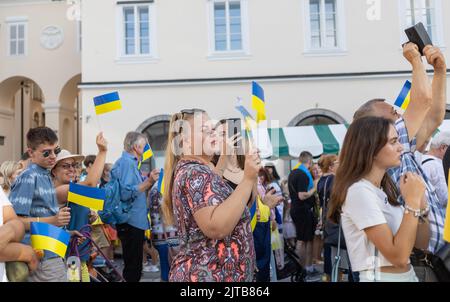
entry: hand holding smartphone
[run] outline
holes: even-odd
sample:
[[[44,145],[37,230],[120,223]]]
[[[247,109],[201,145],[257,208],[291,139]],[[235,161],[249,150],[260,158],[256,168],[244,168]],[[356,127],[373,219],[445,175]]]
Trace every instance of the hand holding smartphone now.
[[[422,56],[424,55],[423,51],[426,45],[433,45],[431,39],[424,26],[422,22],[419,22],[418,24],[405,30],[406,35],[407,35],[410,42],[415,44],[417,45]]]

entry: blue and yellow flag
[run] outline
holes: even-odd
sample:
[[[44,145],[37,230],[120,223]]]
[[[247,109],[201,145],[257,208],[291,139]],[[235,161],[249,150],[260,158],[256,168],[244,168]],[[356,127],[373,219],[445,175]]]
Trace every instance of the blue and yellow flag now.
[[[149,144],[146,144],[145,148],[144,146],[144,151],[142,157],[142,161],[145,161],[149,159],[153,156],[153,152]]]
[[[263,88],[257,83],[256,82],[252,82],[252,108],[257,112],[256,121],[258,124],[262,121],[266,120],[265,101]]]
[[[144,235],[145,235],[145,239],[146,237],[149,241],[151,238],[151,228],[152,230],[151,225],[151,220],[150,213],[148,213],[147,216],[148,221],[149,225],[149,229],[145,230]]]
[[[144,148],[144,150],[142,155],[141,160],[138,165],[138,169],[140,169],[143,162],[151,158],[154,154],[149,144],[147,143]]]
[[[447,205],[446,214],[446,218],[444,226],[444,231],[443,236],[444,240],[450,243],[450,205]],[[450,182],[449,184],[449,188],[448,190],[450,194]],[[449,171],[449,177],[450,175],[450,169]]]
[[[253,232],[256,226],[257,220],[256,210],[257,206],[257,201],[255,200],[252,205],[250,209],[250,214],[251,228],[252,232]]]
[[[105,197],[106,197],[106,190],[93,187],[82,186],[74,183],[70,183],[69,187],[69,191],[67,200],[70,202],[92,209],[97,210],[103,210]]]
[[[70,239],[70,233],[58,227],[54,226],[50,224],[38,222],[30,222],[31,246],[36,250],[46,250],[54,253],[63,258],[65,257],[67,249]]]
[[[406,81],[400,93],[400,94],[394,104],[396,106],[404,110],[406,110],[409,105],[410,101],[411,87],[411,83],[410,81]]]
[[[159,192],[163,195],[165,190],[164,177],[164,170],[165,169],[161,168],[158,181],[158,192]]]
[[[122,109],[121,102],[118,92],[112,92],[114,93],[109,93],[104,95],[98,96],[94,98],[94,102],[96,114],[99,115],[118,110]]]
[[[251,123],[254,122],[254,118],[252,116],[243,105],[239,105],[235,107],[242,115],[244,119],[244,126],[247,131],[251,131]]]

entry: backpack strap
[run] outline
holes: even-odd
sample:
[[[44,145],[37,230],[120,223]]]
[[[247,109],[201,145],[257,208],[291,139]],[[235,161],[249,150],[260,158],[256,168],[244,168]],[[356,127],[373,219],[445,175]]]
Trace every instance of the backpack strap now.
[[[422,162],[422,166],[423,165],[427,163],[436,160],[434,158],[430,158],[425,160]]]

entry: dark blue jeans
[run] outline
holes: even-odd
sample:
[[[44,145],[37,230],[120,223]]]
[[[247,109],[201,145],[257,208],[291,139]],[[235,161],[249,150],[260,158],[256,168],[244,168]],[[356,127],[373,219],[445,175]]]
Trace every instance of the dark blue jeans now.
[[[161,275],[161,281],[169,282],[168,281],[169,273],[170,269],[169,256],[168,244],[163,244],[161,245],[154,245],[157,250],[159,254],[160,263]]]
[[[271,245],[271,236],[270,221],[268,222],[257,222],[253,234],[256,255],[256,259],[258,271],[256,275],[256,282],[270,282],[270,264],[272,248]]]

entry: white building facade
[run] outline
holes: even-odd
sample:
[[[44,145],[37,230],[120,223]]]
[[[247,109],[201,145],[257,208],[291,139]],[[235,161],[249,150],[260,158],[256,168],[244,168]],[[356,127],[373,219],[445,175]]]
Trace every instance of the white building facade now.
[[[161,167],[170,115],[184,108],[203,108],[215,119],[240,116],[234,108],[238,96],[250,110],[251,81],[256,80],[265,90],[266,110],[271,127],[350,123],[354,110],[371,98],[385,98],[391,101],[396,98],[405,80],[410,79],[411,68],[403,57],[401,45],[405,40],[403,29],[420,21],[424,23],[434,41],[449,59],[450,22],[443,17],[450,12],[450,2],[441,0],[153,0],[95,0],[90,1],[0,0],[0,161],[18,157],[24,148],[24,134],[29,127],[44,124],[57,130],[63,147],[85,154],[96,153],[95,136],[102,129],[110,143],[108,162],[120,157],[123,138],[128,131],[140,131],[147,134],[156,155],[154,165]],[[123,110],[97,117],[94,112],[93,97],[118,90],[122,101]]]
[[[422,21],[430,32],[434,43],[442,48],[449,59],[450,53],[446,46],[450,41],[450,23],[442,17],[450,12],[450,2],[438,0],[421,1],[413,0],[391,0],[371,1],[349,0],[189,0],[119,1],[106,0],[102,1],[84,1],[82,7],[83,23],[82,82],[80,86],[83,103],[83,153],[95,152],[94,137],[99,129],[103,129],[113,145],[120,146],[127,131],[137,130],[149,133],[151,146],[156,149],[158,166],[170,115],[184,108],[203,108],[215,119],[240,116],[234,108],[236,97],[241,97],[250,109],[251,81],[255,80],[265,88],[267,119],[280,121],[270,126],[281,127],[314,124],[350,123],[354,111],[367,100],[380,97],[392,100],[396,98],[405,80],[410,79],[411,68],[402,56],[402,45],[405,41],[403,30],[409,25]],[[122,100],[123,110],[95,119],[92,97],[118,90]],[[112,160],[120,155],[120,148],[110,153]]]

